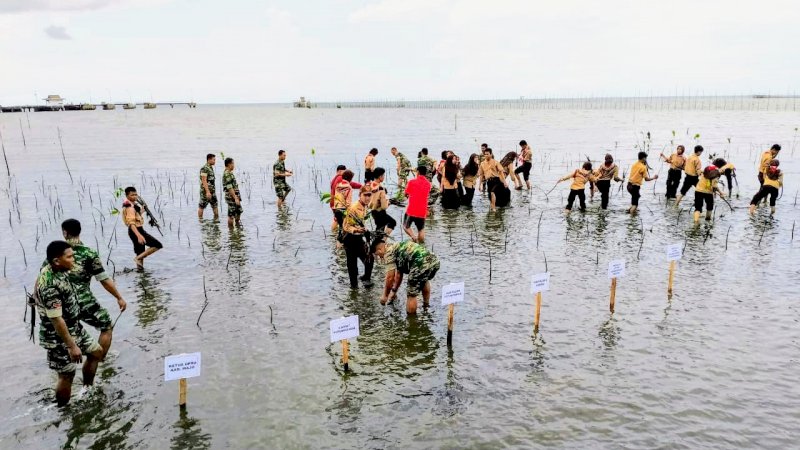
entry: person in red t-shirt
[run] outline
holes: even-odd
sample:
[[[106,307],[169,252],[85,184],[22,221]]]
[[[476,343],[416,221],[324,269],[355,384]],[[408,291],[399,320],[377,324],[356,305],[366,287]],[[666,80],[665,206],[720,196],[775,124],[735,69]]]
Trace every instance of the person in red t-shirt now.
[[[332,232],[336,231],[339,225],[336,215],[334,204],[335,198],[336,187],[342,180],[342,176],[346,169],[346,165],[338,165],[337,168],[336,174],[331,182],[330,199],[329,204],[334,216],[333,222],[331,228]],[[350,181],[350,186],[355,189],[359,189],[363,186],[359,183],[354,181]]]
[[[408,203],[403,224],[403,229],[412,241],[420,243],[424,241],[425,232],[424,231],[425,219],[427,215],[428,199],[431,188],[431,183],[426,179],[427,169],[424,165],[417,168],[417,176],[412,180],[408,182],[405,192],[408,198]],[[411,229],[412,222],[417,227],[417,236],[414,235]]]

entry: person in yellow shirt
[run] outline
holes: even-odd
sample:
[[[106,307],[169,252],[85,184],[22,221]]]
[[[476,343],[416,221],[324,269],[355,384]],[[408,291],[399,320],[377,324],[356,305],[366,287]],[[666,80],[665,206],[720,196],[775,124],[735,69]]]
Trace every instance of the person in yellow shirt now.
[[[683,170],[686,163],[686,158],[683,156],[685,152],[685,147],[682,145],[678,145],[675,153],[667,157],[661,152],[660,157],[666,162],[670,164],[670,168],[668,171],[668,177],[666,183],[666,199],[675,199],[680,185]]]
[[[345,249],[347,266],[351,289],[358,289],[358,280],[363,281],[366,288],[372,286],[371,277],[373,266],[373,261],[368,252],[367,242],[365,241],[366,223],[369,213],[369,206],[373,194],[371,185],[367,184],[361,187],[358,201],[349,205],[343,220],[343,242]],[[366,271],[362,277],[358,277],[358,266],[357,262],[361,258]]]
[[[596,185],[601,194],[601,209],[607,209],[609,201],[609,194],[611,183],[611,181],[623,182],[624,180],[619,177],[619,167],[614,162],[613,156],[610,154],[606,154],[604,160],[604,164],[600,166],[595,170],[594,174],[597,178]]]
[[[677,208],[683,197],[687,194],[689,190],[697,184],[702,170],[702,164],[700,157],[704,150],[701,145],[694,146],[694,154],[689,157],[685,164],[684,168],[685,178],[679,194],[676,199],[675,207]]]
[[[560,179],[558,182],[566,181],[572,179],[572,183],[570,187],[570,191],[567,205],[565,209],[565,213],[568,214],[571,212],[574,201],[576,197],[579,199],[581,212],[585,212],[586,208],[585,184],[590,181],[594,182],[596,178],[592,171],[592,166],[591,162],[585,162],[581,167],[570,174]]]
[[[770,164],[771,159],[776,159],[782,147],[778,144],[774,144],[770,149],[762,154],[759,167],[758,179],[760,185],[764,185],[764,176],[768,169]]]
[[[709,221],[712,219],[712,213],[714,206],[714,197],[716,193],[721,197],[725,195],[719,190],[718,185],[720,174],[719,169],[713,165],[709,165],[703,171],[695,188],[695,203],[694,222],[698,224],[703,208],[703,202],[706,206],[706,220]]]
[[[631,168],[631,172],[628,178],[629,180],[627,187],[628,192],[631,194],[631,206],[628,211],[630,214],[634,214],[638,208],[638,202],[641,196],[639,192],[644,181],[648,181],[657,180],[658,174],[650,178],[646,159],[648,155],[644,152],[638,152],[638,160]]]
[[[758,203],[769,195],[770,199],[771,214],[774,214],[776,210],[776,201],[778,197],[779,188],[783,186],[783,172],[778,168],[780,163],[777,159],[772,159],[770,162],[764,177],[764,182],[757,194],[753,198],[750,203],[749,213],[754,215]]]
[[[732,163],[728,162],[723,158],[715,158],[712,163],[712,164],[718,168],[720,172],[720,177],[725,176],[728,190],[727,194],[730,198],[731,194],[732,196],[733,180],[736,176],[735,167]]]

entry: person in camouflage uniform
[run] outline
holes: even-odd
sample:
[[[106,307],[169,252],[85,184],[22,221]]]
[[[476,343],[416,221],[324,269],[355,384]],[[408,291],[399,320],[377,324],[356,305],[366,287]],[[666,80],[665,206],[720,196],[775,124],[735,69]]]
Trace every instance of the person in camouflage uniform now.
[[[214,154],[207,154],[207,162],[200,170],[200,191],[198,209],[198,217],[202,219],[206,207],[211,204],[215,221],[219,220],[219,215],[218,202],[215,191],[215,178],[214,167],[216,160]]]
[[[292,171],[286,170],[285,165],[286,154],[285,150],[279,150],[278,155],[278,159],[273,167],[273,184],[278,198],[277,205],[279,209],[282,206],[286,197],[292,189],[286,182],[286,177],[294,175]]]
[[[224,162],[225,166],[222,182],[227,207],[228,223],[229,228],[233,228],[234,221],[237,227],[241,227],[240,217],[243,212],[241,204],[241,196],[235,176],[233,172],[235,165],[233,158],[226,158]]]
[[[393,200],[397,202],[402,202],[405,198],[405,190],[408,181],[408,177],[411,172],[411,164],[408,158],[395,147],[392,147],[391,154],[397,159],[398,190]]]
[[[74,258],[74,266],[68,273],[68,277],[75,290],[80,310],[79,320],[101,332],[98,341],[103,350],[103,354],[101,360],[105,358],[111,346],[113,325],[108,311],[100,305],[91,290],[90,284],[93,277],[101,284],[108,293],[115,297],[121,313],[126,309],[127,304],[118,291],[114,281],[105,271],[97,251],[86,246],[80,241],[81,225],[77,219],[67,219],[62,224],[62,233],[66,241],[72,247]],[[44,261],[43,268],[49,265],[49,261]]]
[[[386,261],[386,278],[384,292],[381,298],[381,305],[393,301],[397,295],[397,291],[402,283],[403,275],[408,273],[407,294],[407,300],[406,305],[408,314],[415,314],[417,309],[417,297],[422,291],[424,307],[429,306],[430,296],[430,280],[434,278],[440,267],[440,262],[437,256],[422,245],[411,241],[407,241],[387,243],[381,239],[376,239],[372,245],[372,253]]]
[[[80,308],[76,290],[71,281],[69,272],[75,265],[74,253],[70,245],[63,241],[54,241],[47,246],[48,264],[42,268],[37,279],[34,293],[36,306],[40,319],[39,340],[42,347],[46,349],[49,367],[58,373],[56,389],[56,401],[59,406],[66,405],[70,399],[72,382],[77,368],[76,363],[82,363],[84,354],[87,358],[82,368],[84,386],[92,386],[98,363],[103,358],[103,349],[89,334],[80,323]]]
[[[425,176],[431,184],[428,201],[428,205],[432,205],[436,203],[439,195],[439,189],[435,187],[432,181],[436,173],[436,161],[428,155],[428,148],[423,148],[419,153],[419,157],[417,163],[417,167],[423,166],[427,168],[427,172]]]

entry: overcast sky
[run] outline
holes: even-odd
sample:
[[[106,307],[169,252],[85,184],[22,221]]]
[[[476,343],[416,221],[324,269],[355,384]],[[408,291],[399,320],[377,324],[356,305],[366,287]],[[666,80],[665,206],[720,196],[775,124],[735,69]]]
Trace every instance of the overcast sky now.
[[[289,102],[303,95],[313,100],[514,98],[547,96],[693,94],[800,93],[800,7],[793,1],[708,1],[434,0],[284,0],[0,0],[0,104],[29,104],[50,94],[59,94],[72,101],[193,100],[200,102]]]

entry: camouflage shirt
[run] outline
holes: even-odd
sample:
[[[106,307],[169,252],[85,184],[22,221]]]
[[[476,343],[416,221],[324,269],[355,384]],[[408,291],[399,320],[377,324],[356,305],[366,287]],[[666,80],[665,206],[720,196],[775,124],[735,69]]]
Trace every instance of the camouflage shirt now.
[[[412,241],[404,241],[387,244],[385,252],[385,259],[388,270],[397,269],[400,273],[409,274],[414,267],[421,268],[429,263],[433,260],[438,260],[435,255],[423,246]]]
[[[427,155],[424,155],[418,159],[417,164],[418,167],[423,166],[427,167],[427,173],[425,176],[430,182],[435,174],[436,161]]]
[[[285,165],[285,161],[278,159],[273,166],[273,170],[274,180],[276,182],[280,181],[281,182],[285,182],[285,176],[281,175],[276,175],[279,173],[283,174],[286,170]]]
[[[206,176],[208,187],[211,194],[214,195],[215,193],[215,174],[214,169],[211,165],[207,164],[200,169],[200,185],[201,197],[205,195],[205,191],[203,187],[202,180],[202,175],[205,174]]]
[[[80,312],[76,291],[70,280],[70,274],[66,272],[60,272],[54,271],[51,265],[47,264],[41,270],[37,279],[36,296],[36,305],[40,320],[39,335],[40,345],[45,348],[55,348],[63,343],[50,319],[62,316],[71,335],[76,336],[82,332],[82,327],[78,319]]]
[[[232,171],[224,171],[223,174],[222,183],[225,195],[226,202],[231,203],[235,203],[234,198],[230,194],[229,190],[233,189],[235,193],[237,198],[241,200],[241,196],[235,176]]]
[[[407,177],[411,169],[411,164],[407,157],[403,153],[398,152],[396,157],[398,166],[397,171],[399,177]]]

